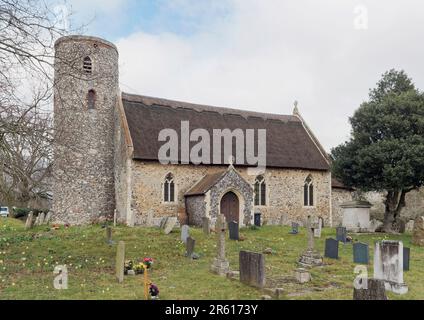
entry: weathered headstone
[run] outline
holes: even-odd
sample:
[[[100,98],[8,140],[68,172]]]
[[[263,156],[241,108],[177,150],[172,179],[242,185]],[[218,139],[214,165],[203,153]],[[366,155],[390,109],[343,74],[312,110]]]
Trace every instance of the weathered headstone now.
[[[46,215],[45,219],[44,220],[44,224],[48,225],[49,224],[52,217],[52,213],[50,210]]]
[[[403,243],[400,241],[382,241],[375,244],[374,257],[374,278],[380,280],[384,281],[386,290],[400,294],[404,294],[408,292],[408,288],[403,279]]]
[[[346,243],[347,241],[347,231],[345,227],[337,227],[336,230],[336,240],[341,242]]]
[[[405,232],[412,233],[414,228],[414,220],[410,220],[406,223],[405,228]]]
[[[409,271],[410,269],[410,248],[404,247],[403,250],[403,270],[405,271]]]
[[[317,238],[321,238],[322,229],[323,221],[321,217],[318,218],[316,229],[315,227],[314,230],[314,237]]]
[[[202,225],[203,231],[205,235],[209,235],[210,233],[210,218],[208,217],[203,217],[202,220]]]
[[[119,241],[117,248],[116,259],[115,270],[116,268],[116,277],[119,283],[122,283],[124,278],[124,274],[125,256],[125,242],[123,241]]]
[[[339,241],[336,240],[332,238],[328,238],[330,239],[326,239],[325,246],[325,257],[332,259],[337,259],[339,258],[338,254],[339,246]]]
[[[296,268],[295,274],[296,280],[301,284],[306,283],[311,281],[311,275],[306,269],[302,268],[298,268],[297,270]]]
[[[291,229],[290,234],[298,234],[299,230],[298,232],[299,224],[297,223],[292,223],[292,231]]]
[[[44,224],[45,217],[45,213],[44,212],[40,212],[38,216],[38,226],[40,226]]]
[[[165,223],[164,228],[164,232],[166,235],[172,232],[173,229],[177,223],[177,218],[175,217],[168,217]]]
[[[254,214],[254,225],[258,227],[262,226],[261,225],[261,214],[262,213],[258,212]]]
[[[114,241],[112,239],[112,228],[109,226],[107,226],[106,229],[106,243],[110,245],[114,244]]]
[[[159,226],[160,229],[164,229],[165,226],[168,219],[168,217],[165,217],[161,219]]]
[[[194,253],[195,245],[195,238],[194,240],[191,236],[187,237],[186,246],[186,256],[190,258],[192,258]]]
[[[33,213],[32,211],[28,214],[25,226],[25,230],[31,229],[33,225]]]
[[[323,264],[322,256],[315,250],[314,245],[314,238],[312,222],[311,217],[308,217],[307,225],[308,239],[308,248],[301,256],[299,260],[299,264],[302,266],[307,267],[319,266]]]
[[[353,299],[356,300],[387,300],[387,298],[384,281],[375,279],[368,279],[367,282],[366,288],[364,288],[358,289],[354,288]]]
[[[229,263],[225,256],[225,247],[226,225],[225,216],[221,214],[217,219],[215,228],[218,234],[217,257],[215,258],[211,267],[211,271],[217,274],[225,276],[229,269]]]
[[[240,279],[241,282],[248,285],[260,288],[263,288],[265,284],[265,262],[264,255],[259,253],[250,252],[244,251],[240,251],[239,254]]]
[[[424,216],[420,216],[422,217],[418,217],[414,222],[413,235],[412,239],[412,243],[418,246],[424,246]]]
[[[364,243],[363,243],[358,242],[353,244],[353,262],[357,264],[363,264],[368,265],[369,263],[369,245]]]
[[[228,223],[229,233],[229,239],[234,240],[239,240],[239,230],[238,223],[236,221],[232,221]]]
[[[188,242],[187,241],[188,236],[189,238],[189,226],[187,225],[183,225],[181,228],[181,241],[184,243]]]

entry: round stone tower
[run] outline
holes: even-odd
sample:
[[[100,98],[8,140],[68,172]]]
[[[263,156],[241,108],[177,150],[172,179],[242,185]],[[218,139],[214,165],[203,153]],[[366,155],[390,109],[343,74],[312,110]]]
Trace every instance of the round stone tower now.
[[[55,130],[53,177],[53,221],[60,223],[67,223],[80,225],[102,220],[106,217],[112,217],[115,206],[114,177],[114,111],[116,107],[119,87],[118,52],[116,46],[109,42],[95,37],[79,36],[67,36],[59,39],[55,44],[54,124]]]

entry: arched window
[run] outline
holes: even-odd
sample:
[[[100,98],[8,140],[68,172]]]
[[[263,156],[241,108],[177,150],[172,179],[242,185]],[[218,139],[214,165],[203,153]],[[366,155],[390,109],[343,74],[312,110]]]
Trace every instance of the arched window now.
[[[254,187],[255,197],[254,201],[256,206],[265,206],[266,204],[266,185],[264,177],[261,175],[256,177]]]
[[[88,91],[87,98],[87,105],[88,109],[95,109],[96,95],[96,94],[95,90],[92,89]]]
[[[175,187],[174,178],[172,174],[170,173],[165,177],[164,188],[164,202],[175,202]]]
[[[314,206],[314,193],[312,177],[310,176],[308,176],[305,181],[304,186],[304,206],[310,207]]]
[[[92,72],[92,62],[91,58],[87,56],[87,57],[84,58],[83,63],[83,71],[88,74],[91,74]]]

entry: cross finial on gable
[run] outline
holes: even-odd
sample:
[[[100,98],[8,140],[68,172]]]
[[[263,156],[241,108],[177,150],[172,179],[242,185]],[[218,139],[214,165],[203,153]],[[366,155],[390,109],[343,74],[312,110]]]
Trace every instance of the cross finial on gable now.
[[[300,115],[298,107],[298,101],[296,100],[295,99],[294,104],[293,115]]]

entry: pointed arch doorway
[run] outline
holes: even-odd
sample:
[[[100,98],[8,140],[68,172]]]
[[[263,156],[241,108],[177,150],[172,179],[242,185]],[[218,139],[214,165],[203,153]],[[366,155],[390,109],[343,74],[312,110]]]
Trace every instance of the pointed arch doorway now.
[[[225,217],[227,222],[234,221],[238,222],[239,224],[239,215],[240,217],[239,211],[240,209],[238,196],[233,192],[229,191],[231,192],[228,192],[222,197],[220,205],[220,211],[222,215],[223,213]]]

